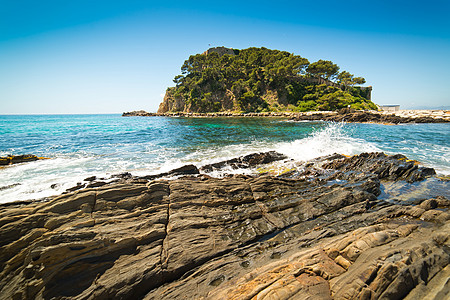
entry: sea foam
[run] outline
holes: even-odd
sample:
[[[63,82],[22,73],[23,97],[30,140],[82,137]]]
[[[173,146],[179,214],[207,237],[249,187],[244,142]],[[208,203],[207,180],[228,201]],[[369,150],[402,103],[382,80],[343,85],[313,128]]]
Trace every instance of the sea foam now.
[[[336,153],[350,155],[366,152],[382,151],[377,146],[362,139],[351,137],[346,129],[344,123],[328,123],[326,127],[318,130],[314,132],[309,136],[305,138],[296,140],[292,142],[278,144],[275,150],[288,156],[296,160],[303,161],[311,160],[311,159]]]

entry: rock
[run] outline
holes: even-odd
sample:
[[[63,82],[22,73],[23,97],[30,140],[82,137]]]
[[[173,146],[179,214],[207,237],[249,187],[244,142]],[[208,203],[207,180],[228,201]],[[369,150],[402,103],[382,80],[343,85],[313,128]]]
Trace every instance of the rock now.
[[[320,177],[305,179],[301,172],[291,178],[234,175],[221,179],[203,175],[183,177],[168,181],[131,178],[75,191],[41,202],[0,204],[0,299],[296,299],[335,299],[424,298],[428,295],[445,295],[448,271],[450,238],[449,201],[442,196],[402,206],[376,199],[380,189],[380,180],[397,180],[414,167],[403,168],[406,158],[399,156],[389,157],[376,152],[347,158],[336,155],[314,161],[310,168],[326,167]],[[230,162],[247,166],[271,160],[271,156],[258,154]],[[171,171],[180,174],[195,173],[199,170],[191,165]],[[347,178],[338,182],[334,178]]]
[[[323,165],[323,168],[330,169],[339,170],[340,179],[344,179],[346,172],[351,171],[370,173],[376,174],[379,179],[400,180],[404,180],[408,182],[412,182],[419,181],[436,174],[434,169],[420,166],[419,167],[417,161],[408,160],[403,156],[394,155],[392,156],[385,155],[384,153],[379,152],[377,153],[364,153],[347,158],[332,161]],[[355,176],[355,174],[351,174],[351,176]]]
[[[22,184],[20,183],[16,183],[8,185],[4,186],[0,186],[0,191],[12,188],[16,186],[18,186]]]
[[[0,157],[0,165],[7,165],[20,163],[27,162],[35,161],[40,159],[44,159],[45,158],[40,158],[35,155],[25,154],[27,155],[12,155],[5,157]]]
[[[357,111],[349,108],[345,108],[335,112],[317,112],[298,114],[297,116],[291,117],[291,120],[297,121],[306,120],[313,121],[317,120],[341,122],[349,122],[368,123],[366,122],[375,123],[386,123],[390,124],[411,123],[439,123],[450,122],[450,118],[446,118],[440,117],[430,114],[424,117],[417,114],[408,116],[404,115],[386,114],[382,112],[368,111]]]
[[[122,172],[124,173],[115,174],[111,175],[111,178],[128,179],[132,178],[133,177],[131,173],[127,172]]]
[[[154,175],[150,175],[138,177],[138,179],[154,180],[154,179],[166,177],[182,176],[187,175],[192,175],[199,174],[199,171],[197,167],[193,165],[186,165],[179,168],[174,169],[168,172],[158,174]]]
[[[124,112],[122,115],[122,117],[126,117],[139,116],[153,116],[157,115],[154,113],[150,113],[143,110],[138,110],[140,111]]]
[[[83,188],[87,185],[85,184],[83,184],[80,182],[78,183],[77,184],[77,185],[67,189],[66,192],[72,192]]]
[[[212,164],[206,165],[200,168],[200,171],[207,172],[211,172],[215,170],[219,170],[228,167],[232,169],[243,169],[248,168],[255,167],[262,164],[267,164],[276,161],[287,159],[287,156],[277,152],[273,151],[268,151],[270,152],[255,153],[221,162]]]

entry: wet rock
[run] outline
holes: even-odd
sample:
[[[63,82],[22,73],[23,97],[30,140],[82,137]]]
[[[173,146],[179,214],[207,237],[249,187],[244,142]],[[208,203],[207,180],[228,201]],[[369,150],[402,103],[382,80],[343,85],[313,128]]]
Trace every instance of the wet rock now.
[[[0,187],[0,191],[5,190],[21,185],[21,183],[13,183],[15,184],[5,185],[7,186],[2,186]]]
[[[372,153],[348,158],[337,156],[315,161],[310,168],[326,167],[320,175],[310,179],[239,175],[220,179],[207,176],[187,176],[173,180],[145,180],[133,178],[125,182],[116,182],[78,190],[41,202],[0,204],[0,299],[245,299],[293,299],[297,298],[334,299],[424,298],[428,295],[445,295],[448,270],[450,238],[449,201],[442,196],[412,204],[398,205],[376,199],[380,189],[379,181],[400,179],[411,168],[402,168],[405,158]],[[255,156],[237,162],[246,165],[265,161],[265,157]],[[195,167],[184,167],[173,172],[183,174],[198,171]]]
[[[419,181],[436,174],[434,169],[421,166],[420,167],[416,161],[409,160],[405,157],[401,155],[388,156],[381,152],[377,152],[373,153],[364,153],[350,157],[332,161],[323,165],[323,168],[337,170],[343,175],[347,172],[352,171],[376,174],[379,179],[398,180],[404,180],[411,183],[412,182]]]
[[[88,181],[88,182],[96,180],[98,178],[95,176],[91,176],[86,178],[82,181]]]
[[[158,178],[169,177],[177,176],[194,175],[199,174],[199,171],[197,167],[193,165],[186,165],[179,168],[174,169],[168,172],[158,174],[154,175],[150,175],[138,177],[140,179],[153,180]]]
[[[128,179],[133,177],[131,173],[127,172],[122,172],[124,173],[115,174],[111,175],[111,178]]]
[[[76,183],[78,184],[72,187],[67,189],[66,192],[72,192],[83,188],[87,185],[85,184],[84,184],[80,182],[78,183]]]
[[[107,184],[106,182],[100,181],[94,181],[96,182],[92,182],[86,185],[86,188],[93,188],[103,186]]]
[[[25,155],[13,155],[5,157],[0,157],[0,165],[7,165],[21,163],[35,161],[41,159],[35,155],[31,155],[27,154]]]
[[[233,169],[243,169],[248,168],[255,167],[262,164],[267,164],[276,161],[287,159],[287,156],[277,152],[273,151],[257,153],[235,158],[225,161],[212,164],[206,165],[200,168],[200,171],[205,172],[211,172],[215,170],[219,170],[227,167]]]

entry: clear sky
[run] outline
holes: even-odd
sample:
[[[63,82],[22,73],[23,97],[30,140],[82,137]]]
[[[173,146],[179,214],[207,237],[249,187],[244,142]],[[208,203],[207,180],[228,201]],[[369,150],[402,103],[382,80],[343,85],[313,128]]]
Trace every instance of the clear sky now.
[[[141,109],[155,112],[167,87],[173,85],[172,78],[179,74],[181,65],[192,54],[200,53],[213,46],[223,46],[241,49],[254,46],[288,51],[307,58],[312,62],[321,59],[331,60],[345,70],[367,79],[367,85],[373,85],[373,102],[380,104],[400,104],[402,108],[450,106],[450,0],[413,1],[379,0],[263,1],[210,1],[78,0],[74,1],[48,0],[0,0],[0,114],[59,113],[117,113]]]

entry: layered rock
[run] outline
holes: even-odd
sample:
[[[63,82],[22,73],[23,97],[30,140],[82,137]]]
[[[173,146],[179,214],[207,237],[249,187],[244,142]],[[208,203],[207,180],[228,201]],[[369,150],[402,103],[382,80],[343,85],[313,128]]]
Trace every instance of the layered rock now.
[[[49,299],[53,298],[78,299],[254,299],[396,299],[428,296],[437,298],[448,294],[450,216],[448,212],[450,201],[443,197],[419,201],[413,205],[400,205],[376,199],[380,192],[380,180],[421,180],[433,174],[430,170],[410,163],[403,157],[374,153],[350,157],[335,155],[310,162],[283,176],[264,176],[235,175],[220,179],[200,174],[186,176],[173,180],[124,176],[119,181],[64,194],[46,202],[0,206],[0,299]],[[210,168],[223,168],[232,164],[259,165],[283,156],[272,153],[244,157]],[[187,167],[169,174],[197,173],[193,167]]]

